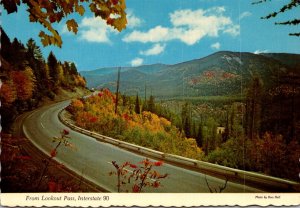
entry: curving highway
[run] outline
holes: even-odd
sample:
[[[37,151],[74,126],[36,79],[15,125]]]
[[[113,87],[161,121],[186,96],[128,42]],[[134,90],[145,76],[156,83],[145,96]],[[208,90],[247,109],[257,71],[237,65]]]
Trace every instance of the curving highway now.
[[[100,142],[93,138],[71,130],[70,131],[71,142],[76,146],[77,150],[73,150],[62,145],[59,148],[56,160],[75,172],[79,175],[111,192],[117,192],[117,180],[116,176],[109,176],[109,172],[115,170],[110,161],[117,161],[118,164],[128,161],[134,163],[138,163],[146,157],[125,150],[116,146],[106,143]],[[23,122],[23,131],[27,138],[42,151],[48,155],[55,146],[55,143],[51,143],[54,136],[59,136],[62,129],[70,129],[59,121],[58,116],[59,111],[68,105],[70,101],[65,101],[53,105],[40,108],[34,111],[25,118]],[[205,175],[201,173],[165,163],[165,165],[156,169],[162,174],[168,172],[169,176],[161,181],[163,186],[157,189],[145,189],[145,192],[182,193],[210,193],[206,184]],[[228,182],[226,189],[223,192],[237,193],[262,192],[261,190],[240,184]],[[206,175],[210,187],[219,187],[224,185],[224,180]]]

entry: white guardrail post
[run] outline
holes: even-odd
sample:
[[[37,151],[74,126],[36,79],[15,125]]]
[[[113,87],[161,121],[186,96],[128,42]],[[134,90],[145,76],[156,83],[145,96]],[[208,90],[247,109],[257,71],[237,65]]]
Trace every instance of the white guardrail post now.
[[[278,192],[300,192],[300,184],[296,182],[252,172],[231,168],[207,162],[201,161],[196,160],[176,155],[169,154],[161,152],[144,147],[122,141],[109,137],[93,132],[87,130],[79,127],[69,122],[63,115],[65,112],[65,108],[59,112],[59,120],[67,126],[73,130],[92,137],[98,140],[122,147],[130,150],[158,158],[166,161],[175,163],[197,169],[204,172],[222,177],[239,181],[244,182],[249,186],[252,184],[264,189],[269,190],[274,190]]]

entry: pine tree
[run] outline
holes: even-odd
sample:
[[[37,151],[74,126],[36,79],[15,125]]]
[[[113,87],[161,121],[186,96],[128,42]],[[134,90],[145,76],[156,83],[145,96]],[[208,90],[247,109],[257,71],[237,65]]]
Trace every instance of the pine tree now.
[[[182,118],[182,123],[183,129],[185,133],[186,137],[191,137],[191,120],[190,111],[188,103],[185,103],[182,108],[181,116]]]
[[[52,51],[51,51],[48,57],[48,62],[49,72],[50,78],[51,78],[54,85],[57,85],[58,83],[58,75],[59,77],[58,70],[58,62]]]
[[[74,75],[78,75],[78,72],[75,64],[72,62],[70,66],[70,73]]]
[[[249,139],[252,139],[258,136],[259,134],[261,118],[261,104],[263,92],[263,90],[261,81],[258,77],[254,77],[251,83],[247,93],[246,108],[246,133]]]
[[[200,147],[204,146],[203,145],[203,134],[202,127],[203,129],[202,124],[200,124],[198,129],[198,133],[196,139],[197,145]]]
[[[140,108],[139,97],[137,93],[136,97],[135,106],[135,112],[138,114],[140,114]]]
[[[31,38],[32,39],[29,39],[26,46],[27,46],[27,50],[26,55],[28,62],[28,64],[32,69],[37,82],[36,83],[36,88],[34,93],[34,97],[39,100],[47,90],[47,76],[45,66],[45,62],[40,48],[36,45],[35,41]]]
[[[153,112],[151,113],[155,113],[155,103],[154,99],[155,99],[153,95],[151,95],[148,102],[148,111]]]

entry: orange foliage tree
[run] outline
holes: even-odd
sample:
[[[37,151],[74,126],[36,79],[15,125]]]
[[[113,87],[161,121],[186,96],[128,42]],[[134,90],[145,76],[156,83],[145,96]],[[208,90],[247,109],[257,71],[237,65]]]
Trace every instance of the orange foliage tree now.
[[[151,112],[145,111],[140,114],[136,113],[132,104],[130,104],[119,106],[117,114],[114,111],[114,105],[116,101],[116,96],[107,89],[104,89],[97,94],[89,97],[83,100],[74,100],[67,109],[73,116],[74,120],[78,126],[110,136],[129,142],[144,146],[160,151],[184,156],[197,159],[201,159],[203,156],[202,150],[198,147],[195,139],[191,138],[185,138],[181,133],[170,121]]]
[[[3,83],[2,84],[0,88],[0,94],[1,100],[3,104],[9,105],[15,101],[17,97],[16,90],[14,85],[12,81],[7,81]]]
[[[16,88],[16,91],[18,99],[24,101],[32,97],[32,94],[35,86],[33,74],[31,69],[27,68],[26,70],[22,71],[12,71],[11,74],[12,79]]]

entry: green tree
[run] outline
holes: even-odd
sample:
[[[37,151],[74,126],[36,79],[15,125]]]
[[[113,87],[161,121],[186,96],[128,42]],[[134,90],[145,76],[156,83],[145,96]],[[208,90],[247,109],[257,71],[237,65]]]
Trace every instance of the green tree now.
[[[200,124],[198,129],[198,133],[196,139],[197,145],[200,147],[204,146],[203,145],[203,128],[202,124]]]
[[[191,127],[191,118],[190,107],[188,103],[186,102],[182,107],[181,115],[182,121],[182,126],[185,133],[186,137],[191,137],[192,130]]]
[[[76,34],[78,31],[78,24],[74,18],[69,18],[73,13],[77,13],[82,16],[84,15],[86,8],[89,8],[95,17],[99,17],[106,21],[106,24],[111,26],[120,31],[125,28],[127,23],[125,10],[126,6],[125,0],[79,0],[65,1],[41,0],[37,1],[3,0],[1,3],[8,14],[18,11],[18,6],[22,4],[26,5],[29,16],[30,22],[37,22],[43,26],[51,34],[47,34],[43,31],[40,31],[39,36],[43,45],[46,46],[51,45],[62,46],[62,40],[60,35],[54,27],[55,23],[58,23],[67,18],[66,23],[68,30]]]
[[[36,88],[34,93],[34,97],[38,100],[40,99],[47,90],[47,81],[48,83],[47,76],[45,66],[45,62],[41,51],[39,46],[37,46],[35,42],[32,38],[30,39],[29,39],[26,45],[27,46],[27,50],[26,57],[27,55],[28,64],[32,69],[37,82],[36,83]]]
[[[151,95],[148,101],[148,106],[147,104],[148,110],[149,111],[153,113],[155,113],[155,99],[153,95]]]
[[[18,40],[15,37],[11,45],[11,52],[13,56],[8,59],[8,60],[13,67],[18,70],[22,70],[26,65],[27,64],[26,57],[26,49],[22,43]]]
[[[77,75],[78,75],[77,67],[76,67],[75,63],[72,62],[70,65],[70,74]]]
[[[135,106],[135,112],[138,114],[140,114],[140,106],[139,97],[137,93],[136,97]]]
[[[217,128],[218,124],[214,118],[213,117],[209,117],[206,122],[207,129],[206,142],[207,153],[208,153],[215,149],[217,144]]]
[[[262,83],[259,77],[253,77],[253,79],[251,83],[247,93],[246,104],[246,133],[249,139],[251,139],[251,140],[259,135],[261,119],[261,103],[263,94],[263,90]]]
[[[49,55],[47,61],[48,59],[49,74],[51,78],[54,85],[54,86],[58,84],[58,79],[59,75],[58,70],[58,62],[55,56],[52,51],[51,51]]]

